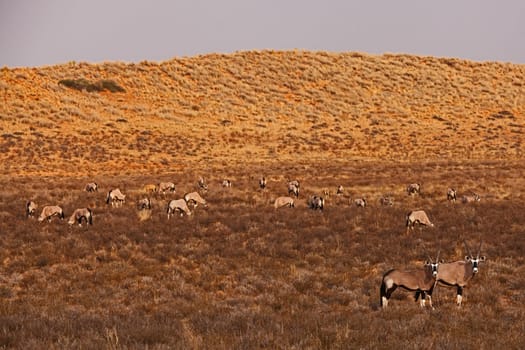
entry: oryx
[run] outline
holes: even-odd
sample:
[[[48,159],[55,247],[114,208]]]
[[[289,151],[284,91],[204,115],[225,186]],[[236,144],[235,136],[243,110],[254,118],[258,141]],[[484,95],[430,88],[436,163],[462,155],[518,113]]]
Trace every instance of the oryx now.
[[[191,212],[187,205],[186,200],[182,198],[183,199],[172,200],[168,203],[166,211],[167,211],[167,216],[170,220],[170,216],[174,214],[176,211],[180,212],[181,217],[185,214],[190,217],[191,213]]]
[[[121,189],[115,188],[117,189],[112,189],[108,192],[106,200],[106,204],[110,204],[110,202],[112,206],[123,206],[121,205],[125,202],[125,198],[126,196],[119,190]]]
[[[204,191],[202,192],[206,192],[208,190],[208,186],[205,181],[203,177],[201,175],[198,180],[197,186],[198,184],[198,189]]]
[[[473,194],[463,195],[461,198],[462,203],[467,204],[467,203],[478,202],[480,201],[480,197],[478,194],[474,193]]]
[[[186,193],[183,198],[185,198],[184,199],[188,205],[192,204],[194,208],[196,208],[198,204],[203,204],[201,205],[207,206],[207,204],[206,200],[202,198],[198,192],[192,192],[190,193]]]
[[[300,186],[298,181],[296,180],[288,182],[287,186],[288,190],[288,195],[292,195],[298,198],[299,194]]]
[[[151,209],[151,200],[147,197],[138,201],[137,204],[138,209],[141,210]]]
[[[447,200],[452,202],[456,202],[457,198],[457,191],[453,188],[448,188],[447,193]]]
[[[283,197],[279,197],[275,199],[274,205],[275,209],[281,208],[287,206],[291,208],[295,207],[294,200],[293,198],[285,196],[281,196]]]
[[[336,195],[343,195],[344,191],[344,189],[342,185],[339,185],[336,192]]]
[[[408,195],[413,195],[420,194],[421,186],[421,184],[417,183],[412,183],[407,186],[407,191]]]
[[[43,207],[42,211],[38,219],[39,222],[43,222],[46,218],[49,222],[53,216],[56,216],[60,218],[60,219],[64,219],[64,214],[62,208],[58,206],[47,206]]]
[[[382,206],[393,206],[394,202],[393,198],[389,196],[382,196],[379,201]]]
[[[232,183],[231,180],[227,179],[224,179],[221,184],[223,188],[224,187],[226,188],[230,188],[232,187]]]
[[[175,184],[172,182],[160,182],[157,187],[157,191],[160,193],[165,194],[166,192],[170,192],[174,193],[176,189],[175,188]]]
[[[86,224],[91,225],[93,224],[93,217],[92,210],[89,208],[78,208],[80,209],[76,209],[70,217],[68,221],[68,225],[72,225],[77,222],[79,226],[81,226],[83,218],[85,220]]]
[[[365,198],[358,198],[354,200],[354,204],[358,207],[366,208],[365,207],[367,206],[367,202]]]
[[[29,218],[33,218],[36,213],[36,209],[38,208],[36,203],[32,201],[28,201],[26,204],[26,217]]]
[[[266,188],[267,183],[265,178],[264,176],[259,179],[259,187],[262,191],[263,190]]]
[[[315,195],[314,195],[310,197],[307,203],[310,209],[316,210],[318,209],[322,211],[324,209],[325,201],[323,197]]]
[[[480,256],[482,240],[480,242],[477,254],[475,257],[472,255],[466,241],[464,241],[465,246],[468,254],[464,260],[440,264],[438,279],[439,284],[442,284],[448,286],[456,287],[456,303],[458,307],[461,306],[463,289],[467,286],[468,282],[479,272],[479,263],[486,260],[486,256]],[[419,292],[416,292],[416,301],[419,296]]]
[[[409,291],[415,291],[421,295],[420,307],[424,307],[427,295],[429,302],[429,306],[432,307],[432,303],[431,296],[434,288],[437,282],[436,278],[438,277],[442,266],[439,263],[439,251],[434,262],[430,257],[423,268],[411,270],[402,270],[394,269],[390,270],[383,275],[380,291],[380,304],[383,309],[387,307],[389,298],[396,288],[399,287]]]
[[[417,210],[409,212],[406,216],[406,229],[407,227],[406,233],[408,234],[410,229],[414,228],[415,224],[418,224],[426,226],[434,227],[434,225],[429,219],[427,215],[424,210]]]
[[[87,184],[86,184],[85,188],[84,188],[86,192],[94,192],[98,191],[98,184],[96,182],[92,182]]]

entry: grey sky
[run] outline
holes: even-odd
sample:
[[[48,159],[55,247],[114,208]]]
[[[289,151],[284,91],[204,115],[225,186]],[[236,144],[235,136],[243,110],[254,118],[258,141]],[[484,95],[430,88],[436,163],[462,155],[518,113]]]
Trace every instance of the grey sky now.
[[[391,53],[403,53],[444,57],[456,57],[480,61],[501,61],[525,64],[525,0],[385,0],[381,1],[319,0],[154,0],[150,1],[120,0],[0,0],[0,67],[53,65],[70,61],[85,62],[117,61],[136,62],[144,60],[161,61],[176,57],[210,53],[224,53],[256,49],[300,49],[339,52],[356,51],[374,54]]]

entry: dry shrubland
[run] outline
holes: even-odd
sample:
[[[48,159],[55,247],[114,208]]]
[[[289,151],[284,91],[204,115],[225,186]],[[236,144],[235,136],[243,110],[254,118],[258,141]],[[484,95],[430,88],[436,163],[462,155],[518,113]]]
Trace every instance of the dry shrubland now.
[[[524,167],[521,153],[525,66],[490,62],[481,63],[452,59],[398,55],[371,56],[357,53],[289,52],[264,51],[174,59],[164,63],[72,63],[50,67],[0,70],[0,169],[0,348],[51,348],[318,349],[523,348],[525,271],[524,266]],[[464,239],[474,251],[481,240],[486,261],[464,291],[463,307],[455,307],[455,289],[438,286],[433,295],[434,310],[420,309],[410,292],[396,291],[386,311],[379,308],[379,287],[383,273],[392,268],[415,268],[440,249],[442,258],[450,262],[465,257]],[[196,190],[199,176],[206,178],[210,189],[203,195],[210,206],[198,206],[191,216],[166,218],[165,208],[168,200],[182,197],[185,192]],[[67,219],[41,223],[25,217],[24,207],[28,199],[43,205],[62,205]],[[295,208],[273,209],[272,200],[287,193],[286,182],[292,178],[301,181],[301,193]],[[405,213],[421,207],[435,224],[435,228],[419,227],[405,235]],[[78,207],[93,208],[94,226],[68,226],[67,217]],[[474,192],[482,197],[477,204],[448,203],[446,188],[455,186],[459,195]],[[120,209],[105,204],[107,190],[118,187],[128,196]],[[144,185],[174,181],[176,194],[144,193]],[[329,191],[324,212],[307,208],[307,197]],[[125,91],[97,89],[89,92],[81,86],[111,82]],[[421,196],[408,197],[405,185],[414,182],[422,183]],[[139,213],[136,201],[150,195],[153,210]],[[392,207],[380,206],[379,197],[389,195],[395,200]],[[97,181],[99,192],[84,192],[86,182]],[[351,200],[366,197],[368,207],[358,209]],[[269,186],[262,192],[258,186],[259,176],[265,176]],[[232,180],[231,189],[220,186],[225,178]],[[346,189],[342,196],[334,195],[338,184]]]

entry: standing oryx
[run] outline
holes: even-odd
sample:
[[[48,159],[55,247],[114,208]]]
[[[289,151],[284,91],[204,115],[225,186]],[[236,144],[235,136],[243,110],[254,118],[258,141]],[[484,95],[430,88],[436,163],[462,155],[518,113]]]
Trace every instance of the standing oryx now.
[[[112,207],[116,207],[121,206],[125,202],[125,198],[126,196],[119,190],[121,189],[115,188],[117,189],[112,189],[108,192],[106,200],[106,204],[110,204],[111,202]]]
[[[64,219],[64,214],[62,208],[58,206],[44,206],[42,210],[41,214],[38,219],[39,222],[43,222],[46,218],[49,222],[53,216],[56,216],[60,218],[60,219]]]
[[[441,273],[441,267],[439,263],[439,251],[436,260],[433,262],[430,256],[423,269],[407,270],[402,270],[394,269],[390,270],[383,275],[380,291],[380,304],[382,308],[386,308],[391,295],[398,286],[409,291],[415,291],[421,294],[420,308],[425,306],[426,297],[428,294],[429,305],[432,309],[432,303],[431,296],[434,288],[437,282],[438,272]]]
[[[205,181],[203,177],[201,176],[200,176],[197,183],[198,187],[199,190],[205,192],[208,190],[208,186]]]
[[[380,197],[380,199],[379,201],[382,206],[392,206],[394,205],[394,201],[393,198],[387,195]]]
[[[226,188],[230,188],[232,187],[232,183],[231,180],[227,179],[224,179],[221,184],[223,188],[224,187]]]
[[[284,196],[276,198],[274,204],[275,209],[278,209],[286,206],[291,208],[295,207],[294,200],[293,198],[285,196]]]
[[[183,198],[189,206],[190,204],[195,208],[200,204],[207,206],[207,204],[206,200],[201,197],[198,192],[193,192],[189,193],[186,193]]]
[[[438,277],[438,283],[448,286],[456,287],[457,291],[456,298],[456,303],[458,307],[461,306],[463,289],[467,286],[467,284],[478,272],[480,262],[484,262],[486,260],[486,256],[480,256],[482,242],[480,241],[476,258],[472,255],[465,240],[464,243],[468,254],[464,260],[441,264]],[[416,292],[416,301],[419,296],[418,292]]]
[[[97,192],[98,190],[98,184],[96,182],[92,182],[87,184],[86,184],[85,188],[84,188],[86,192]]]
[[[259,179],[259,187],[262,191],[263,190],[266,188],[267,182],[264,176]]]
[[[408,195],[413,195],[420,194],[421,186],[419,183],[412,183],[407,186],[407,191]]]
[[[344,193],[344,189],[342,185],[339,185],[336,192],[336,195],[343,195]]]
[[[417,210],[409,212],[406,216],[406,229],[407,227],[406,233],[408,234],[410,229],[414,228],[415,224],[418,224],[426,226],[434,227],[434,225],[429,219],[427,215],[424,210]]]
[[[33,218],[36,213],[36,209],[38,208],[36,203],[32,201],[28,201],[26,204],[26,217],[29,218]]]
[[[294,181],[289,181],[287,185],[289,195],[294,195],[297,199],[299,195],[300,183],[296,180],[292,180]]]
[[[83,218],[85,220],[86,224],[91,225],[93,225],[93,217],[92,210],[89,208],[78,208],[80,209],[76,209],[70,217],[68,221],[68,225],[72,225],[77,222],[79,226],[81,226]]]
[[[478,202],[480,201],[480,197],[478,194],[474,193],[473,194],[463,195],[461,198],[462,203],[466,204],[469,203]]]
[[[457,191],[453,188],[448,188],[447,193],[447,200],[455,203],[457,199]]]
[[[318,209],[322,211],[324,208],[325,201],[323,197],[315,195],[314,195],[310,197],[307,203],[310,209],[316,210]]]
[[[158,192],[163,194],[163,195],[167,192],[175,193],[175,184],[172,182],[160,182],[156,188],[157,188]]]
[[[167,208],[167,216],[170,220],[170,216],[174,214],[176,211],[180,212],[180,216],[182,216],[185,214],[190,217],[191,213],[191,212],[187,205],[186,200],[182,198],[183,199],[172,200],[168,203]]]

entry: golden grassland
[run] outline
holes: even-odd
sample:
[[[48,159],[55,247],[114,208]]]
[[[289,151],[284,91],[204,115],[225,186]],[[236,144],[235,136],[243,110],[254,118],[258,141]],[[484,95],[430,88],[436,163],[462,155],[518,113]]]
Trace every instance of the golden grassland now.
[[[524,164],[521,152],[525,119],[524,66],[492,62],[479,63],[456,59],[394,55],[372,56],[358,53],[290,52],[262,51],[180,58],[161,63],[74,63],[49,67],[0,70],[0,347],[62,349],[205,349],[380,349],[403,348],[468,349],[523,349],[525,268]],[[446,262],[465,257],[464,239],[474,251],[481,239],[487,260],[465,290],[462,308],[454,306],[455,289],[438,286],[433,294],[434,310],[420,309],[409,292],[395,291],[386,311],[379,308],[379,288],[383,273],[392,268],[415,268],[440,249]],[[190,217],[166,218],[166,202],[195,189],[199,175],[208,180],[207,207],[199,206]],[[41,223],[25,217],[25,201],[33,200],[39,205],[62,205],[67,219]],[[272,200],[286,193],[286,180],[299,179],[302,189],[295,208],[273,209]],[[412,209],[424,209],[436,227],[419,227],[405,235],[405,214]],[[74,209],[87,206],[94,210],[94,226],[70,226],[65,222]],[[473,204],[447,203],[446,190],[451,185],[461,194],[479,192],[482,201]],[[106,191],[117,186],[127,195],[123,208],[112,208],[105,203]],[[143,186],[169,180],[176,184],[175,194],[144,193]],[[324,212],[307,209],[306,198],[330,190]],[[136,201],[150,195],[154,208],[146,214],[137,210]],[[407,183],[422,183],[422,195],[411,197],[406,194]],[[65,80],[89,84],[91,92],[74,90]],[[394,198],[393,207],[381,207],[378,199],[386,193]],[[97,181],[99,193],[84,192],[86,182]],[[370,205],[363,209],[351,204],[357,197],[365,197]],[[259,191],[258,178],[265,175],[269,188]],[[105,86],[120,86],[124,92],[98,91]],[[333,195],[339,184],[346,188],[343,196]],[[224,178],[232,180],[233,188],[220,187]]]
[[[210,55],[174,59],[166,62],[116,63],[93,64],[72,62],[64,65],[35,68],[3,68],[0,73],[0,130],[3,140],[0,155],[4,174],[35,175],[83,175],[103,172],[128,174],[170,171],[188,164],[217,163],[242,163],[247,159],[258,162],[302,160],[308,162],[322,159],[383,160],[406,161],[492,159],[521,159],[525,107],[524,65],[489,62],[480,63],[456,59],[394,55],[373,56],[357,53],[253,51],[226,55]],[[58,82],[69,79],[84,79],[91,82],[110,80],[116,82],[125,92],[90,92],[71,89]]]

